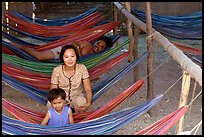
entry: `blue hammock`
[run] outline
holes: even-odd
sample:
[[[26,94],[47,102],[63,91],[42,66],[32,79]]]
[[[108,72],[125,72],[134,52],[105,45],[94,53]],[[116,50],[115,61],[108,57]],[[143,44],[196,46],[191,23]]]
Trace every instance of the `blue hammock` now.
[[[202,38],[202,12],[200,11],[201,12],[197,12],[190,14],[186,15],[174,16],[165,16],[154,14],[152,14],[152,23],[154,28],[158,31],[165,35],[175,38],[180,39],[201,40]],[[140,11],[134,8],[132,8],[132,11],[134,15],[144,22],[146,22],[146,16],[144,11]]]
[[[47,93],[49,92],[42,90],[40,90],[34,87],[19,81],[19,80],[16,79],[3,73],[2,74],[2,81],[10,85],[14,88],[28,96],[39,102],[43,104],[46,104],[47,102]],[[102,81],[96,85],[92,88],[93,96],[93,101],[94,101],[103,93],[113,85],[119,80],[123,77],[122,76],[132,69],[135,66],[141,62],[148,54],[147,50],[145,53],[138,58],[133,61],[126,67],[117,72],[116,74]]]
[[[19,55],[21,58],[33,61],[42,62],[48,62],[52,63],[52,62],[54,63],[61,62],[60,59],[53,59],[42,61],[37,60],[37,59],[30,55],[26,52],[16,47],[9,43],[4,40],[2,40],[2,46],[6,47],[7,48],[13,52],[17,55]],[[91,57],[99,55],[109,50],[110,50],[111,47],[109,47],[104,50],[97,53],[93,53],[85,56],[80,57],[79,60],[80,61],[82,61]],[[115,35],[110,37],[112,40],[114,44],[120,37],[121,37],[122,33],[122,32]],[[11,42],[23,43],[23,40],[19,39],[18,38],[13,36],[11,40],[9,37],[9,40],[13,41]],[[4,33],[2,34],[4,35],[8,35],[10,34]],[[92,43],[96,42],[95,41],[90,43],[93,45]],[[29,43],[27,42],[22,45]]]
[[[31,17],[25,15],[19,12],[13,11],[12,12],[13,15],[17,15],[16,16],[21,18],[22,19],[26,20],[26,21],[38,24],[45,26],[59,26],[71,23],[79,20],[91,14],[92,13],[93,13],[97,10],[96,6],[95,8],[93,8],[77,16],[69,18],[62,18],[54,19],[50,19],[46,21],[43,20],[45,19],[38,18],[34,18],[34,19]]]
[[[202,55],[193,55],[192,59],[193,59],[199,63],[202,64]]]
[[[115,132],[121,127],[126,124],[127,124],[136,118],[140,116],[146,112],[161,100],[163,96],[164,95],[160,94],[138,106],[135,106],[118,112],[112,113],[102,116],[102,117],[73,124],[69,124],[65,126],[44,126],[36,124],[32,124],[24,122],[2,115],[2,132],[3,134],[14,135],[44,135],[46,134],[53,135],[98,135],[111,134]]]

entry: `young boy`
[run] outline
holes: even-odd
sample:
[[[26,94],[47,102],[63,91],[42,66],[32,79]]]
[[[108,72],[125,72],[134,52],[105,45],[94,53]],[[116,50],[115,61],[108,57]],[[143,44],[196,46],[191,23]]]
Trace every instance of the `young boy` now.
[[[51,102],[52,108],[49,109],[46,115],[41,123],[41,125],[57,126],[61,126],[69,124],[69,123],[72,124],[74,123],[74,121],[71,108],[68,108],[70,107],[64,105],[65,100],[66,98],[66,94],[64,90],[60,88],[54,88],[56,89],[52,89],[48,94],[48,101]]]

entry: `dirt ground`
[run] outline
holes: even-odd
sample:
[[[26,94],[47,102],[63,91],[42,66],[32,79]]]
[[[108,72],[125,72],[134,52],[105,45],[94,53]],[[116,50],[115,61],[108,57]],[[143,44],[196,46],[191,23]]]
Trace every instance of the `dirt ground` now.
[[[154,43],[154,72],[152,73],[153,79],[155,96],[160,93],[164,93],[168,90],[161,101],[156,105],[152,108],[153,115],[151,116],[147,113],[144,114],[117,130],[113,135],[132,135],[138,131],[152,124],[170,113],[174,111],[178,108],[179,101],[181,89],[181,84],[182,80],[180,80],[171,88],[170,88],[182,75],[182,71],[177,62],[170,57],[167,61],[169,55],[162,47],[158,46]],[[93,104],[89,110],[97,109],[103,106],[129,87],[134,83],[133,78],[133,69],[125,75],[115,84],[97,99]],[[10,101],[26,107],[27,108],[36,111],[42,112],[46,112],[46,107],[31,98],[28,97],[22,93],[17,91],[8,85],[2,84],[2,97]],[[187,112],[185,116],[183,125],[184,131],[188,131],[198,124],[202,118],[202,94],[191,104],[191,110]],[[125,109],[129,107],[136,106],[146,101],[147,87],[147,81],[145,78],[145,83],[141,89],[121,104],[110,113],[115,112]],[[92,85],[94,85],[106,78],[109,77],[128,65],[127,58],[106,73],[102,75],[96,80],[92,80]],[[139,79],[146,77],[146,62],[147,62],[146,58],[139,64]],[[141,34],[139,42],[139,56],[146,51],[145,37]],[[191,86],[187,104],[191,103],[194,83],[194,79],[191,79]],[[165,135],[176,135],[176,124]],[[194,42],[190,44],[196,47],[201,47],[202,44],[199,42]],[[119,54],[128,48],[126,45],[123,49],[110,57],[113,57]],[[201,87],[197,84],[197,87],[195,92],[195,96],[201,91]],[[196,134],[197,135],[202,135],[202,124]],[[3,108],[2,113],[3,114],[11,116]],[[124,39],[127,37],[123,37],[119,40],[119,44]],[[164,62],[165,62],[161,67],[157,68],[157,67]],[[189,44],[189,41],[184,41]]]

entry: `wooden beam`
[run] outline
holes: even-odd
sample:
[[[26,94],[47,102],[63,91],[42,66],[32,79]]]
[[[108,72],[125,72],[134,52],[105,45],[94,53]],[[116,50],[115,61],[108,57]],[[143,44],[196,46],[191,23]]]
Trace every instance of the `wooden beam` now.
[[[147,35],[147,49],[149,52],[147,59],[147,76],[148,74],[147,81],[147,100],[148,100],[154,97],[153,83],[153,79],[152,75],[149,75],[149,74],[153,71],[153,40],[151,36],[152,34],[152,24],[151,13],[151,9],[150,2],[147,2],[145,3],[146,7],[146,22],[147,28],[146,26],[147,31],[146,29]],[[149,108],[148,112],[152,117],[152,110],[150,109]]]
[[[131,28],[132,24],[131,20],[128,19],[127,23],[128,31],[128,36],[130,40],[129,45],[129,52],[130,50],[129,60],[127,61],[132,62],[133,60],[133,35],[132,26]],[[128,12],[131,12],[130,2],[125,2],[126,8]]]
[[[179,104],[178,108],[179,108],[186,105],[188,100],[189,91],[190,87],[190,82],[191,78],[189,74],[190,73],[188,73],[185,71],[183,71],[182,86],[180,98]],[[182,116],[179,120],[177,127],[177,134],[181,132],[183,132],[183,128],[184,116]]]
[[[138,51],[139,37],[140,29],[136,26],[134,24],[134,38],[133,53],[134,59],[138,58]],[[133,71],[134,75],[134,81],[135,83],[138,79],[138,74],[139,74],[138,70],[138,66],[137,64],[134,68],[134,73]]]
[[[202,71],[201,67],[196,64],[190,59],[179,49],[173,44],[166,38],[157,31],[153,29],[153,34],[152,36],[154,40],[155,41],[161,46],[171,55],[174,60],[178,62],[182,69],[186,71],[190,74],[191,78],[194,78],[199,84],[202,88]],[[116,6],[125,16],[126,17],[131,20],[133,24],[139,27],[142,31],[146,32],[146,24],[141,21],[135,17],[130,13],[118,2],[114,2],[114,3]]]

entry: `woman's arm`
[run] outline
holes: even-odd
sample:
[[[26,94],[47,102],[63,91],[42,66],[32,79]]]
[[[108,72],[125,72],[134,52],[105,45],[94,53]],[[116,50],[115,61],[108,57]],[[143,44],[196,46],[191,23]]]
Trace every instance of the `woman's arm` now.
[[[92,90],[91,85],[90,78],[87,78],[83,80],[84,87],[86,94],[87,103],[84,105],[85,109],[84,107],[85,111],[89,108],[92,103]]]
[[[41,121],[41,125],[47,125],[48,122],[50,118],[48,111],[42,122]]]

